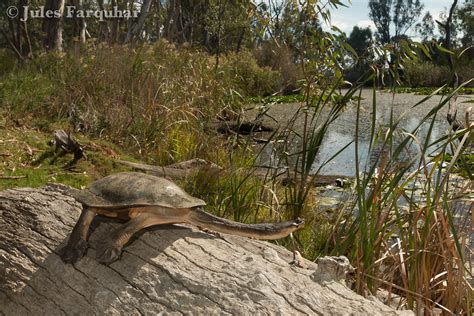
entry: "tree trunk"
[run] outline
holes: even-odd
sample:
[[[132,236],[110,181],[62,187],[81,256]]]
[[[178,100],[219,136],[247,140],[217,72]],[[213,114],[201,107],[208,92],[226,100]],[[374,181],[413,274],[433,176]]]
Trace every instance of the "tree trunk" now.
[[[98,38],[99,38],[99,42],[105,41],[109,41],[110,39],[110,32],[109,21],[105,20],[107,21],[100,21],[99,33]],[[104,11],[105,9],[104,4],[104,0],[99,0],[97,1],[99,9],[99,10]]]
[[[221,36],[222,30],[221,30],[224,17],[225,9],[227,2],[224,4],[221,2],[225,0],[218,0],[218,10],[217,39],[216,63],[215,66],[216,70],[218,67],[220,62],[221,46]]]
[[[90,239],[90,248],[85,257],[73,265],[63,263],[58,255],[80,213],[80,204],[66,194],[67,186],[52,184],[40,189],[22,188],[0,192],[0,315],[127,314],[271,314],[320,314],[345,315],[354,313],[368,315],[373,314],[396,315],[396,311],[374,299],[368,300],[351,291],[344,284],[345,271],[350,271],[346,258],[325,258],[318,264],[302,259],[307,268],[300,268],[289,264],[293,257],[287,250],[274,244],[223,234],[219,237],[190,229],[185,226],[159,226],[146,230],[126,247],[121,259],[108,266],[98,264],[94,257],[96,243],[121,224],[115,220],[96,219]]]
[[[156,22],[155,23],[156,30],[155,28],[156,36],[156,40],[160,40],[162,35],[162,25],[160,22],[161,1],[162,0],[154,0],[155,18]]]
[[[43,31],[45,32],[44,47],[48,50],[52,50],[63,51],[63,17],[65,2],[65,0],[46,0],[45,12],[55,12],[54,16],[49,18],[45,18],[43,24]]]
[[[14,19],[8,18],[8,22],[9,34],[4,30],[0,30],[3,36],[10,47],[15,54],[19,62],[21,62],[26,58],[32,59],[33,55],[33,51],[27,25],[27,21],[21,21],[21,18],[23,18],[23,8],[28,5],[28,0],[19,0],[18,7],[21,13],[16,17]]]
[[[145,23],[147,17],[150,11],[152,0],[144,0],[144,1],[142,5],[138,21],[132,24],[128,31],[125,41],[125,43],[129,43],[135,41],[136,39],[140,34],[142,30]]]
[[[456,93],[449,101],[449,106],[447,115],[446,119],[454,131],[463,128],[463,124],[462,120],[457,119],[457,100],[458,94]],[[454,0],[450,8],[448,16],[445,24],[439,23],[444,28],[445,32],[444,45],[446,49],[451,50],[451,39],[452,21],[454,13],[458,0]],[[450,69],[450,73],[451,77],[448,83],[454,88],[452,89],[457,89],[459,84],[458,77],[454,64],[452,54],[447,54],[448,64]]]
[[[120,19],[113,19],[112,24],[112,28],[110,40],[111,43],[117,43],[119,38],[120,23]],[[112,0],[111,3],[111,10],[113,10],[116,6],[119,10],[117,0]]]
[[[240,32],[239,35],[236,48],[236,52],[239,53],[241,50],[241,48],[244,37],[246,31],[245,27],[242,27]]]
[[[13,23],[12,19],[8,19],[10,32],[10,36],[6,31],[2,30],[4,29],[0,30],[4,38],[7,42],[9,45],[11,49],[15,54],[16,56],[18,61],[21,62],[23,61],[24,57],[18,44],[16,41],[16,36],[15,31],[16,33]]]
[[[76,37],[77,35],[80,44],[85,44],[86,42],[86,37],[87,25],[85,19],[86,18],[81,18],[76,16],[75,19],[77,31]],[[73,3],[77,10],[83,10],[83,0],[74,0]]]

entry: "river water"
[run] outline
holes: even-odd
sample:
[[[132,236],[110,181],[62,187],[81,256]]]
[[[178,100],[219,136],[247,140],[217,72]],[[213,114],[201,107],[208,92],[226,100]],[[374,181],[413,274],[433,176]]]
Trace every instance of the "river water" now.
[[[338,119],[333,122],[326,134],[312,169],[313,174],[325,162],[345,146],[352,142],[347,148],[321,169],[319,173],[323,175],[355,176],[355,144],[357,104],[353,103],[348,105],[346,109]],[[429,112],[443,101],[443,96],[434,96],[416,107],[412,107],[426,97],[412,94],[395,94],[376,91],[376,98],[377,109],[376,114],[376,126],[383,134],[390,125],[390,120],[401,119],[395,133],[394,146],[406,136],[405,132],[412,132]],[[361,95],[358,146],[359,167],[361,171],[375,162],[381,149],[376,147],[369,153],[372,114],[372,90],[363,90]],[[267,113],[270,118],[264,119],[264,124],[275,125],[275,121],[283,125],[285,121],[294,115],[298,108],[299,104],[275,104],[270,106]],[[448,134],[450,129],[446,119],[447,104],[437,113],[430,137],[430,142]],[[278,156],[278,152],[273,145],[267,146],[261,152],[260,165],[267,165],[284,167],[288,160],[282,161]],[[403,151],[400,158],[408,160],[419,156],[420,150],[418,145],[414,143]],[[470,96],[459,96],[458,101],[459,113],[463,113],[466,108],[472,104],[474,97]],[[427,136],[431,120],[423,123],[416,136],[422,143]],[[296,133],[302,132],[303,126],[303,118],[299,117],[293,127]],[[294,138],[293,143],[289,148],[295,152],[301,149],[298,138]],[[258,112],[252,111],[249,118]]]

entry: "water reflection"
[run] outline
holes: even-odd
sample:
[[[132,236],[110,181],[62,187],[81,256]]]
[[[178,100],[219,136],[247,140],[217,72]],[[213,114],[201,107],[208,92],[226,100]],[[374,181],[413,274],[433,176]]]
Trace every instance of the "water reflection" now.
[[[332,160],[322,167],[319,174],[333,174],[347,176],[353,176],[355,173],[355,149],[354,136],[340,133],[336,131],[332,131],[327,134],[319,154],[316,159],[315,165],[313,166],[312,171],[314,173],[326,162],[345,146],[350,143],[352,143]],[[368,141],[359,141],[359,160],[362,167],[365,165],[368,159],[369,143]]]
[[[348,113],[333,123],[325,137],[311,172],[315,173],[323,165],[318,174],[323,175],[355,176],[355,114],[353,110]],[[408,136],[407,132],[412,134],[423,118],[412,115],[408,112],[403,115],[394,133],[392,150],[380,140],[369,152],[370,138],[371,131],[369,122],[361,122],[359,132],[358,152],[359,162],[359,170],[363,171],[378,163],[381,154],[387,154],[390,160],[390,153]],[[426,137],[430,134],[429,143],[433,142],[447,133],[448,126],[443,118],[437,118],[430,133],[431,119],[423,123],[414,135],[418,140],[410,141],[395,161],[402,164],[413,159],[418,159],[421,151],[420,145],[424,144]],[[263,149],[260,159],[261,164],[274,167],[279,166],[294,165],[296,155],[282,159],[281,150],[276,149],[276,145],[270,145]],[[388,106],[383,113],[376,113],[376,123],[380,134],[379,139],[387,132],[390,120],[390,111]],[[301,146],[295,142],[290,148],[290,152],[297,152]],[[434,154],[438,148],[434,146],[428,150],[427,154]],[[348,144],[348,146],[335,157],[333,156]],[[326,163],[332,158],[331,162]]]
[[[421,152],[420,145],[424,143],[429,134],[429,144],[443,136],[447,131],[448,126],[444,120],[436,119],[430,132],[431,119],[424,122],[415,134],[417,141],[410,142],[398,158],[400,163],[414,159],[418,159]],[[333,127],[326,136],[315,165],[313,167],[313,172],[316,172],[318,168],[346,145],[354,140],[355,128],[347,133],[340,133],[338,127],[338,122],[336,121]],[[336,157],[321,169],[320,173],[324,175],[334,175],[355,176],[355,143],[352,143]],[[369,154],[369,147],[370,131],[367,129],[361,129],[361,134],[359,138],[359,166],[360,170],[371,167],[380,160],[379,156],[384,152],[390,154],[391,150],[386,146],[382,146],[382,141],[372,148]],[[407,133],[412,133],[419,124],[423,118],[422,117],[410,116],[409,112],[404,114],[397,128],[394,133],[394,142],[392,146],[392,150],[396,148],[408,135]],[[387,110],[385,115],[376,115],[376,122],[379,127],[380,135],[384,135],[388,128],[390,114]],[[426,154],[433,154],[439,149],[439,145],[431,147]]]

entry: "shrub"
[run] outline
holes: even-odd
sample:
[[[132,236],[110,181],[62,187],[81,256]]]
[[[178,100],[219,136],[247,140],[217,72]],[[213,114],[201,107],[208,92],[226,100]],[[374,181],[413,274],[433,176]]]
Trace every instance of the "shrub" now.
[[[8,73],[14,69],[16,62],[15,56],[9,51],[5,49],[0,49],[0,77],[4,74]]]
[[[274,71],[268,67],[260,67],[251,53],[247,51],[243,51],[241,52],[228,54],[224,59],[221,69],[229,79],[229,81],[233,82],[236,88],[242,95],[249,96],[267,96],[276,93],[280,90],[282,79],[281,75],[278,71]]]
[[[449,67],[436,65],[428,62],[424,62],[422,63],[415,63],[406,65],[406,69],[405,73],[408,84],[412,87],[439,87],[449,82],[450,74]]]
[[[407,83],[410,87],[439,87],[450,82],[450,70],[448,66],[444,65],[438,65],[428,62],[423,62],[421,63],[414,63],[406,65],[405,72]],[[459,78],[459,83],[467,81],[474,77],[474,62],[471,62],[467,65],[459,65],[456,70]],[[473,87],[474,83],[472,83],[467,87]]]
[[[283,95],[293,94],[299,90],[298,80],[303,77],[301,70],[293,61],[292,52],[286,45],[277,46],[274,42],[266,42],[254,52],[259,65],[263,67],[270,67],[272,70],[280,72],[282,78],[281,89]]]

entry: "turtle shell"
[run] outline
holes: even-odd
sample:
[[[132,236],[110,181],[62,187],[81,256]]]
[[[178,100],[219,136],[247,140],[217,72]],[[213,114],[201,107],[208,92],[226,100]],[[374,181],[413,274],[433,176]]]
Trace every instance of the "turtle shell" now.
[[[72,189],[70,193],[73,197],[84,205],[91,207],[102,208],[125,208],[137,206],[150,206],[154,205],[172,208],[189,208],[206,205],[205,202],[188,194],[174,183],[166,179],[151,175],[135,172],[124,172],[108,176],[96,181],[89,187],[83,190]]]

